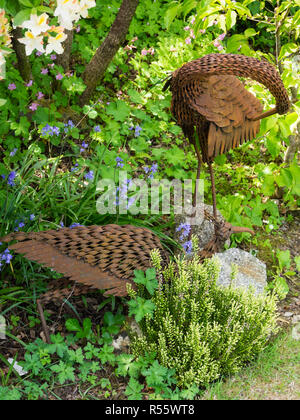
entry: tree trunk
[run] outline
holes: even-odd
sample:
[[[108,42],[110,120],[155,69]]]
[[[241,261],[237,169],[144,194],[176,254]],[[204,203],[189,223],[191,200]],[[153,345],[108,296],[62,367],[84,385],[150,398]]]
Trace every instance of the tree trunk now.
[[[80,105],[82,106],[88,102],[97,85],[102,78],[109,64],[125,39],[127,33],[132,19],[139,1],[140,0],[123,0],[121,6],[108,34],[103,42],[96,52],[89,64],[86,67],[82,77],[87,87],[80,98]]]
[[[61,54],[57,55],[56,64],[62,66],[64,70],[65,74],[68,70],[69,72],[70,64],[70,60],[72,47],[73,37],[73,30],[65,30],[65,33],[67,36],[66,40],[64,41],[62,45],[65,51]]]
[[[25,49],[25,45],[19,42],[19,38],[23,37],[22,29],[20,27],[16,27],[18,28],[12,30],[12,45],[17,57],[17,64],[20,74],[24,81],[28,82],[31,78],[32,77],[31,72],[31,67],[30,62],[27,56],[26,55]]]

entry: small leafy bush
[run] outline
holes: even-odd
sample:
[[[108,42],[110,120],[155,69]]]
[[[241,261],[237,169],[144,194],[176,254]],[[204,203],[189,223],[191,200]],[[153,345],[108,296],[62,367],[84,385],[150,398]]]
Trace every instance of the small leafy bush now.
[[[271,334],[277,331],[276,322],[276,297],[273,293],[256,296],[253,291],[248,291],[231,287],[222,288],[216,284],[219,271],[218,260],[214,259],[206,260],[202,265],[196,255],[192,260],[185,259],[172,261],[163,271],[160,267],[160,256],[154,251],[151,256],[159,278],[158,287],[151,298],[156,308],[151,315],[147,314],[139,324],[143,334],[139,336],[135,335],[132,340],[132,350],[135,355],[143,355],[150,351],[156,352],[156,357],[160,364],[170,369],[174,368],[176,372],[177,386],[186,388],[194,384],[198,386],[204,385],[222,376],[235,373],[247,362],[254,358],[264,347]],[[133,292],[131,289],[130,294],[133,300],[138,299],[140,292]]]

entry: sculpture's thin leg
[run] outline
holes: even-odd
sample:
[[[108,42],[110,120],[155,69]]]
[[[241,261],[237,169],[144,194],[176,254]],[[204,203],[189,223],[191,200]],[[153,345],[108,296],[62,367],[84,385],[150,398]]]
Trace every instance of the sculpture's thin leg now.
[[[46,321],[45,319],[43,309],[40,301],[38,298],[37,303],[37,309],[38,309],[41,321],[45,336],[45,337],[47,344],[51,344],[49,332],[48,325],[47,327]]]
[[[195,142],[195,150],[197,155],[198,161],[197,171],[195,187],[193,194],[192,201],[193,213],[191,214],[191,218],[195,217],[197,209],[196,210],[197,200],[198,191],[200,176],[201,171],[202,159],[201,154],[197,144],[197,142]],[[192,229],[191,227],[188,237],[188,241],[192,240],[191,239],[192,233]]]
[[[213,215],[215,219],[216,222],[217,220],[217,215],[216,198],[215,182],[212,164],[211,160],[208,164],[210,174],[211,182],[212,193],[213,207]],[[217,230],[217,228],[216,223],[215,225],[215,234]]]

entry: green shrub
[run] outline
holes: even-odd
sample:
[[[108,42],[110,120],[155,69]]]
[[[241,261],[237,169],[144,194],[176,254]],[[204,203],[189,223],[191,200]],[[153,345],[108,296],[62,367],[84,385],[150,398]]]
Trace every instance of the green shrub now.
[[[132,340],[132,350],[135,355],[142,355],[147,352],[154,351],[159,362],[167,368],[175,368],[177,377],[177,385],[185,388],[192,384],[203,385],[215,380],[221,376],[235,373],[247,362],[254,358],[265,346],[270,335],[277,331],[276,322],[276,297],[273,293],[257,296],[252,292],[231,287],[222,288],[215,283],[219,272],[218,260],[214,259],[206,260],[202,265],[196,256],[191,260],[183,259],[172,262],[162,271],[160,267],[160,257],[155,251],[152,255],[153,264],[156,268],[159,281],[159,285],[152,297],[155,308],[151,315],[147,315],[139,324],[143,333],[139,336],[135,335]],[[131,297],[136,300],[141,291],[137,293],[131,292]]]

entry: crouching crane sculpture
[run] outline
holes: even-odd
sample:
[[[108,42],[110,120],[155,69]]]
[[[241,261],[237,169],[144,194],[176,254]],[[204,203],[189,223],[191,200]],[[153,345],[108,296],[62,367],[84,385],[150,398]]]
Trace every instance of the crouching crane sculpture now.
[[[195,190],[193,200],[193,206],[196,206],[197,187],[202,161],[208,164],[211,180],[213,207],[213,214],[217,221],[216,204],[216,194],[214,176],[212,164],[215,157],[237,147],[247,141],[254,139],[259,131],[261,119],[276,113],[283,114],[289,110],[289,98],[279,75],[274,66],[266,61],[260,61],[255,58],[232,54],[209,54],[198,59],[187,63],[173,72],[162,90],[166,90],[169,86],[172,93],[171,111],[178,124],[182,129],[184,134],[194,146],[198,160],[198,165]],[[249,77],[261,83],[267,87],[276,99],[276,107],[263,113],[262,103],[246,89],[236,76]]]

